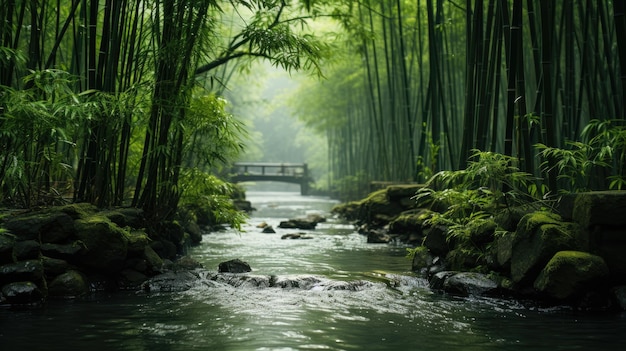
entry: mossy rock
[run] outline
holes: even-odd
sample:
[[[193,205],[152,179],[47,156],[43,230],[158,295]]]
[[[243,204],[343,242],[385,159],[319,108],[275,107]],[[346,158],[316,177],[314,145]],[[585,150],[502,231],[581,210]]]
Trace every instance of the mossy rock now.
[[[586,292],[594,290],[599,286],[609,277],[609,270],[604,260],[600,257],[586,252],[574,251],[560,251],[555,254],[546,265],[541,272],[534,283],[534,287],[539,291],[554,299],[561,300],[569,300],[581,296]]]
[[[557,251],[578,250],[584,249],[583,231],[579,226],[573,223],[560,222],[560,216],[544,212],[535,212],[522,218],[518,227],[512,244],[511,267],[511,277],[514,282],[521,285],[532,284],[541,270]]]
[[[108,274],[116,272],[122,268],[127,255],[128,243],[128,236],[127,232],[111,222],[107,217],[94,215],[83,219],[76,220],[75,224],[76,230],[76,237],[79,238],[84,245],[85,249],[78,258],[79,262],[89,268],[99,273]]]
[[[95,214],[99,211],[97,207],[89,203],[76,203],[54,208],[52,210],[65,213],[74,219],[80,219],[85,218],[91,216]]]
[[[48,284],[48,290],[49,296],[56,297],[73,298],[82,296],[87,294],[90,292],[89,285],[81,272],[74,270],[71,270],[59,275]]]
[[[448,227],[440,225],[436,225],[429,228],[425,231],[426,235],[424,239],[423,245],[428,248],[431,253],[436,256],[445,256],[449,251],[453,244],[448,242]]]
[[[139,256],[143,255],[145,247],[149,245],[152,240],[149,237],[147,233],[143,230],[133,230],[127,233],[128,241],[128,256]]]
[[[148,270],[152,272],[159,272],[162,270],[164,263],[162,259],[155,251],[151,246],[147,246],[144,248],[144,252],[143,257],[146,261],[148,265]]]
[[[626,191],[596,191],[594,192],[579,193],[575,195],[572,213],[572,218],[584,228],[589,228],[595,225],[601,225],[615,228],[626,226],[626,216],[623,215],[626,213]]]
[[[65,213],[55,209],[35,213],[27,215],[16,216],[6,221],[4,225],[11,233],[15,234],[18,240],[40,240],[43,242],[56,243],[64,241],[72,235],[74,230],[72,217]]]
[[[416,234],[423,237],[424,235],[424,222],[431,217],[433,212],[426,209],[421,210],[401,213],[399,216],[389,223],[389,232],[395,234]]]
[[[480,246],[484,246],[485,244],[493,242],[495,233],[498,227],[497,223],[493,220],[485,220],[470,229],[469,236],[470,234],[470,240],[476,245]]]
[[[35,259],[39,258],[40,251],[41,245],[39,241],[33,240],[26,240],[24,241],[20,241],[15,243],[14,249],[14,255],[17,260],[24,260]]]

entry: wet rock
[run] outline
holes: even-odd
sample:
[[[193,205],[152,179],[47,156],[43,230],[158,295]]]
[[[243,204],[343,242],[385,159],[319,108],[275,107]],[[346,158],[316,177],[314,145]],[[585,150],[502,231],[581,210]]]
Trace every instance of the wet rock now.
[[[386,244],[390,242],[391,242],[392,238],[383,231],[381,230],[369,230],[367,234],[367,243],[380,244]]]
[[[268,226],[263,227],[262,232],[263,233],[269,234],[276,233],[276,232],[273,227],[268,225]]]
[[[120,228],[104,216],[93,216],[83,219],[75,220],[76,236],[85,245],[85,249],[78,258],[80,262],[89,268],[104,274],[114,273],[122,269],[127,255],[128,241],[127,234]]]
[[[444,281],[443,290],[449,294],[461,296],[472,296],[487,295],[495,291],[498,287],[497,283],[490,279],[484,274],[472,272],[460,272],[449,277]]]
[[[151,272],[160,272],[164,265],[164,263],[160,256],[154,251],[151,246],[145,246],[144,251],[143,258],[145,259],[148,266],[148,270]]]
[[[282,236],[281,235],[281,239],[313,239],[313,237],[311,236],[306,235],[306,233],[289,233],[291,234],[286,234]]]
[[[364,280],[358,280],[354,281],[327,281],[316,285],[309,290],[335,291],[359,291],[374,287],[376,284],[372,282]]]
[[[307,275],[300,276],[290,276],[280,277],[272,276],[270,287],[276,287],[286,289],[292,289],[290,288],[307,290],[311,289],[322,282],[318,277]]]
[[[32,282],[28,281],[20,281],[7,284],[2,287],[2,295],[5,301],[4,302],[8,304],[26,304],[37,303],[41,302],[43,298],[43,294],[36,284]]]
[[[249,213],[255,210],[252,206],[250,201],[244,200],[233,200],[233,204],[237,210],[242,211]]]
[[[239,259],[235,259],[226,261],[219,264],[218,271],[221,273],[242,273],[251,272],[251,268],[249,264]]]
[[[441,271],[431,276],[429,280],[429,286],[431,289],[438,290],[443,290],[444,288],[445,281],[450,277],[458,273],[459,272],[451,271]]]
[[[26,260],[0,266],[0,283],[23,281],[31,281],[38,282],[42,280],[43,276],[43,266],[40,260]]]
[[[180,292],[188,290],[196,286],[200,283],[200,278],[197,273],[190,271],[184,271],[180,272],[167,272],[156,276],[150,279],[142,285],[143,289],[148,292]]]
[[[48,284],[48,290],[49,296],[56,297],[60,297],[73,298],[85,295],[90,292],[89,287],[84,276],[79,272],[75,270],[71,270],[59,275]]]
[[[270,287],[272,283],[272,279],[270,276],[250,275],[244,275],[227,273],[225,274],[219,274],[213,277],[212,280],[220,283],[227,284],[234,287],[257,288],[266,288]]]
[[[315,229],[315,228],[317,224],[318,223],[313,220],[307,219],[290,219],[287,221],[281,221],[278,227],[280,228],[287,229],[298,229],[311,230]]]
[[[534,287],[539,291],[554,299],[561,300],[566,300],[581,296],[584,293],[596,289],[609,275],[609,270],[606,264],[602,258],[585,252],[573,251],[560,251],[555,254],[543,269],[534,283]]]
[[[146,281],[148,277],[144,274],[133,269],[124,269],[119,272],[119,286],[125,289],[135,289],[141,286]]]

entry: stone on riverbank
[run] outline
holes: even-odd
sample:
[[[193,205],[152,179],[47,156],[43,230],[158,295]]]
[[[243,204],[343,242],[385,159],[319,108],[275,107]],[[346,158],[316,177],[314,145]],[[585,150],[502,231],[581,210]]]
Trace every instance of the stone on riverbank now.
[[[100,273],[108,274],[120,271],[123,267],[127,255],[128,243],[128,234],[122,229],[112,223],[107,217],[101,216],[92,216],[85,219],[75,220],[76,236],[84,245],[85,249],[78,257],[80,263],[93,270]]]
[[[567,250],[576,250],[585,251],[585,243],[584,234],[580,227],[573,223],[563,222],[558,215],[551,213],[538,211],[523,217],[518,226],[513,239],[511,261],[511,277],[514,283],[524,286],[532,284],[542,269],[557,252]]]
[[[20,281],[7,284],[2,287],[0,297],[0,303],[14,304],[16,305],[37,303],[42,301],[44,295],[35,283],[28,281]]]
[[[609,277],[609,270],[605,262],[601,257],[584,252],[576,251],[560,251],[555,254],[543,269],[534,283],[534,287],[539,291],[554,299],[561,300],[569,300],[581,296],[588,291],[597,290],[599,285]]]
[[[242,273],[251,272],[251,268],[249,264],[239,259],[235,259],[224,262],[219,263],[218,271],[221,273]]]
[[[73,270],[68,270],[68,271],[59,275],[50,282],[48,289],[49,296],[69,298],[74,298],[88,294],[90,290],[85,278],[79,271]]]

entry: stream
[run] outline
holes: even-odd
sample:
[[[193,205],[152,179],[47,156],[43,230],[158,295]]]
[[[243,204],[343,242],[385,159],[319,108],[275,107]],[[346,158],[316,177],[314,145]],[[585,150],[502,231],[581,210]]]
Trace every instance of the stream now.
[[[623,350],[626,343],[626,313],[585,313],[573,311],[566,307],[540,308],[528,303],[492,298],[458,298],[431,291],[426,281],[410,272],[410,261],[405,258],[407,248],[400,244],[371,244],[350,225],[331,218],[313,231],[278,229],[279,221],[315,213],[327,214],[335,202],[323,197],[304,197],[295,192],[275,192],[248,192],[247,196],[256,210],[241,232],[230,230],[205,234],[201,245],[190,249],[189,254],[202,263],[207,270],[216,272],[219,262],[238,258],[250,264],[254,275],[274,275],[280,277],[312,275],[321,279],[340,282],[363,280],[371,282],[356,291],[319,289],[236,287],[226,284],[199,284],[184,292],[159,293],[131,292],[99,293],[87,299],[49,302],[41,309],[18,311],[0,310],[0,350],[73,350],[81,348],[99,350],[466,350]],[[281,235],[304,231],[311,239],[281,239]],[[256,225],[264,221],[276,229],[275,234],[264,234]]]

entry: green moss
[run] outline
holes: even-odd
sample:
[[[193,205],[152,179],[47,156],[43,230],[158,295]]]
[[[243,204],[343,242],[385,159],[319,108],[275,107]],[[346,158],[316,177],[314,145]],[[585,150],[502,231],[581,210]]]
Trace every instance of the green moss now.
[[[527,215],[522,218],[518,227],[518,231],[520,229],[526,232],[530,233],[535,231],[539,227],[545,224],[563,224],[561,217],[557,214],[551,212],[543,211],[538,211]]]

